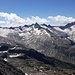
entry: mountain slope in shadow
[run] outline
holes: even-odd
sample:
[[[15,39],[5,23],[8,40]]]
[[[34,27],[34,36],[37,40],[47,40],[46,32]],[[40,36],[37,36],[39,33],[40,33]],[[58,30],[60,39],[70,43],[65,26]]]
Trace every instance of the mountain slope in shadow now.
[[[54,66],[55,67],[59,67],[69,69],[75,69],[75,65],[73,65],[73,64],[61,61],[52,57],[45,56],[45,55],[36,51],[32,49],[28,50],[9,50],[9,54],[15,54],[16,53],[18,54],[21,53],[25,55],[21,56],[16,58],[21,59],[35,59],[39,61],[45,63],[43,64],[48,64]],[[11,59],[10,58],[10,60],[11,60]]]
[[[13,66],[2,60],[0,60],[0,75],[25,75],[23,72],[18,69],[14,68]]]

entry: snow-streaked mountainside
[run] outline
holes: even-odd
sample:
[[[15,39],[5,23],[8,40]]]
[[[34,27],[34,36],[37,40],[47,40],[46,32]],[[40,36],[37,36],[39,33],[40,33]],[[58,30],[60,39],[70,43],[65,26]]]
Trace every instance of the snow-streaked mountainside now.
[[[7,37],[12,34],[12,35],[15,34],[19,35],[20,36],[25,36],[25,38],[28,38],[28,36],[34,35],[38,36],[45,35],[49,37],[50,37],[50,33],[52,33],[58,36],[62,36],[66,34],[64,33],[60,31],[59,31],[51,26],[49,25],[43,24],[39,25],[37,22],[36,24],[28,25],[17,27],[4,28],[0,28],[0,36],[5,37]]]
[[[68,49],[75,43],[72,41],[75,41],[74,34],[75,36],[74,30],[75,32],[74,28],[75,29],[74,25],[72,25],[67,27],[61,28],[63,27],[53,27],[49,25],[44,24],[40,24],[36,23],[37,24],[27,25],[16,27],[4,28],[0,28],[0,44],[1,44],[3,43],[12,45],[16,47],[17,46],[22,46],[28,48],[33,49],[44,54],[48,56],[55,57],[60,59],[63,60],[63,57],[66,57],[66,52],[65,54],[66,49]],[[16,55],[10,55],[10,57],[16,57],[20,55],[18,54]],[[2,51],[2,53],[8,52],[6,51]]]
[[[17,37],[17,36],[23,39],[20,40],[26,40],[27,38],[27,40],[33,37],[34,35],[36,38],[40,38],[45,40],[47,38],[51,38],[51,34],[58,36],[61,38],[61,37],[68,38],[74,41],[75,41],[74,36],[75,38],[75,33],[74,35],[75,29],[75,22],[71,23],[70,23],[65,26],[61,27],[63,26],[57,27],[53,27],[49,25],[44,24],[40,24],[40,26],[38,23],[30,25],[21,26],[17,27],[4,28],[0,28],[0,36],[8,38],[12,36],[14,36],[11,38]]]
[[[71,22],[73,23],[68,23],[68,24],[62,27],[63,26],[58,27],[54,27],[54,29],[55,29],[62,32],[66,33],[68,36],[67,37],[75,42],[75,22]]]
[[[1,27],[0,28],[0,59],[1,59],[9,63],[17,68],[21,70],[26,74],[31,75],[37,75],[35,74],[42,75],[50,75],[48,74],[53,75],[51,74],[55,75],[57,72],[57,75],[69,75],[70,73],[66,71],[62,70],[65,69],[75,69],[75,38],[74,39],[75,35],[75,22],[72,23],[70,23],[63,27],[59,26],[61,27],[56,27],[49,25],[44,24],[40,24],[36,23],[31,25],[27,25],[16,27],[9,27],[11,28],[3,27],[5,28]],[[41,68],[42,66],[42,70]]]

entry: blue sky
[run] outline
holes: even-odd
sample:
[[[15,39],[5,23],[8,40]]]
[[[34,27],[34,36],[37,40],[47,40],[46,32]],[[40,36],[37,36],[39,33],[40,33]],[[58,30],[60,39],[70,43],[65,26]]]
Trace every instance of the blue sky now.
[[[32,20],[34,18],[30,17],[32,16],[36,18],[36,16],[42,19],[43,18],[48,20],[48,22],[45,22],[49,24],[50,23],[52,23],[53,24],[53,21],[55,25],[56,23],[53,19],[58,18],[58,15],[60,17],[64,17],[68,19],[70,17],[71,18],[72,16],[72,21],[74,21],[75,19],[75,8],[74,10],[75,6],[75,0],[0,0],[0,12],[6,13],[10,15],[10,13],[16,14],[16,16],[21,17],[19,18],[27,20],[27,17]],[[8,22],[8,18],[5,16],[0,16],[0,18],[1,22],[7,20],[5,18],[7,18],[7,19]],[[49,23],[48,17],[50,20],[50,22]],[[69,22],[64,22],[66,23],[62,23],[65,24]],[[4,20],[1,18],[3,17],[4,19]],[[1,25],[3,24],[1,23],[0,24]],[[52,15],[52,18],[51,17]],[[51,21],[52,20],[52,22]]]

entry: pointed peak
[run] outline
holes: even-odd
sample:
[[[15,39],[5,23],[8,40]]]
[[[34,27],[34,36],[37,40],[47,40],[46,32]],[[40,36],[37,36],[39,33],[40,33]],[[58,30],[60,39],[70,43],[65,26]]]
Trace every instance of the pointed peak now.
[[[40,29],[41,27],[37,22],[36,24],[35,22],[34,27]]]
[[[64,26],[60,26],[61,29],[69,28],[70,27],[74,25],[75,25],[75,22],[70,22],[72,23],[69,23]]]
[[[36,21],[35,25],[39,25]]]

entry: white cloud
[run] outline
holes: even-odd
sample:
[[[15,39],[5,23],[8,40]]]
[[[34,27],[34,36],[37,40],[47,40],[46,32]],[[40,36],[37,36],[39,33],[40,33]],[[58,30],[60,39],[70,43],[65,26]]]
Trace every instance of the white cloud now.
[[[5,21],[0,21],[0,24],[5,24]]]
[[[4,22],[7,24],[4,26],[17,26],[24,25],[25,24],[25,20],[21,18],[14,13],[10,13],[10,14],[2,12],[0,12],[0,17],[4,18]],[[3,25],[2,24],[2,26],[3,26]]]
[[[18,16],[14,13],[9,13],[11,14],[8,13],[0,12],[0,17],[5,19],[3,20],[5,21],[0,21],[0,25],[3,26],[9,26],[7,27],[14,26],[22,26],[26,24],[30,25],[31,24],[38,22],[39,24],[46,23],[48,21],[44,18],[41,18],[37,16],[33,17],[35,16],[33,16],[29,18],[24,19]]]
[[[64,25],[68,23],[73,22],[75,21],[75,18],[62,16],[58,15],[59,16],[53,16],[55,17],[51,16],[48,17],[49,21],[50,21],[54,24],[52,25],[57,25],[61,26],[59,25]]]
[[[62,16],[59,15],[55,16],[49,16],[46,18],[41,18],[38,16],[33,16],[25,18],[25,19],[18,16],[14,13],[8,13],[0,12],[0,18],[2,18],[2,20],[0,22],[0,26],[6,27],[5,26],[9,27],[14,26],[22,26],[26,24],[29,25],[37,22],[37,23],[41,24],[45,23],[46,24],[50,24],[56,26],[64,25],[68,23],[73,22],[75,21],[75,18]]]
[[[48,22],[47,19],[43,18],[41,18],[37,16],[34,17],[33,15],[31,18],[27,18],[26,20],[26,24],[29,24],[27,25],[31,24],[36,23],[36,22],[40,24],[47,23]]]

